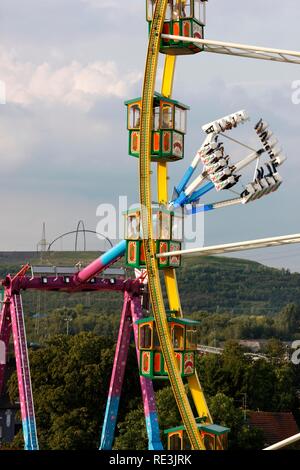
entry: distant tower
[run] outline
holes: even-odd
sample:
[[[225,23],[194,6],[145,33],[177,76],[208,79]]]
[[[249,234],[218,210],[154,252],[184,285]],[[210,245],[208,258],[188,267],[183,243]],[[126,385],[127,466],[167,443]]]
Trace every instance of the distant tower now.
[[[42,237],[40,241],[38,242],[37,247],[37,251],[40,252],[41,252],[41,259],[42,259],[44,251],[45,253],[48,247],[48,243],[46,239],[46,227],[45,222],[43,222]]]

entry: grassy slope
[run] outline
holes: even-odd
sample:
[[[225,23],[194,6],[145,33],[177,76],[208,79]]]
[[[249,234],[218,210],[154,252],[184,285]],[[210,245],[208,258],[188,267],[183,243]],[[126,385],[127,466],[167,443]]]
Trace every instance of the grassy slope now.
[[[258,263],[240,259],[220,257],[205,257],[196,259],[190,258],[184,261],[182,268],[178,270],[178,279],[183,307],[186,314],[200,310],[211,311],[227,311],[239,314],[274,314],[281,310],[283,306],[291,302],[300,303],[300,274],[291,274],[287,271],[266,267]],[[56,252],[44,256],[42,263],[36,253],[6,252],[0,252],[0,276],[4,276],[8,272],[16,272],[25,261],[33,264],[74,265],[80,260],[84,265],[100,255],[94,252],[79,253],[67,252]],[[119,310],[121,303],[120,295],[101,294],[77,294],[71,297],[63,294],[46,294],[42,293],[42,303],[47,304],[46,309],[65,305],[69,306],[87,302],[99,311],[111,313]],[[37,293],[26,293],[24,300],[27,308],[31,313],[35,312],[38,302]]]

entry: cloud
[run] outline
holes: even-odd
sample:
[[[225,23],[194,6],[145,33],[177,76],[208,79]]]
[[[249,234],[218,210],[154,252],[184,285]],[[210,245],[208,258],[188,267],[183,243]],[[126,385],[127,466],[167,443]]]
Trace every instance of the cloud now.
[[[41,102],[48,105],[59,103],[68,106],[74,106],[88,112],[97,101],[106,98],[123,98],[130,94],[131,87],[141,80],[142,75],[138,72],[122,73],[115,61],[95,61],[85,64],[75,60],[61,67],[45,62],[38,64],[20,61],[14,52],[8,52],[0,49],[0,79],[6,83],[7,95],[7,102],[24,106],[28,106],[36,102]]]
[[[72,195],[72,198],[67,194],[57,194],[53,191],[47,189],[38,194],[26,192],[21,188],[16,187],[11,193],[9,199],[9,209],[6,215],[6,223],[1,225],[2,230],[0,242],[0,250],[30,250],[34,251],[41,236],[42,222],[46,221],[46,236],[49,242],[56,238],[59,234],[76,229],[77,223],[80,219],[84,220],[87,229],[95,230],[97,222],[96,213],[97,204],[92,202],[81,193]],[[87,240],[88,242],[88,248],[101,249],[103,242],[93,236],[89,236]],[[63,248],[74,248],[74,236],[65,239]],[[0,188],[0,195],[3,201],[7,197],[4,191]],[[61,244],[58,243],[52,248],[57,249],[61,249]]]
[[[120,6],[120,2],[119,2],[115,0],[81,0],[81,2],[82,2],[96,8],[115,8]]]
[[[92,8],[104,10],[109,14],[111,9],[126,10],[127,13],[135,13],[135,14],[143,9],[145,10],[145,2],[142,0],[130,0],[129,2],[125,1],[115,0],[79,0],[83,3]]]
[[[15,169],[25,162],[39,142],[39,136],[33,127],[31,121],[28,117],[15,114],[10,116],[0,115],[0,160],[2,168],[2,173],[6,174],[15,171]]]
[[[140,13],[145,12],[146,8],[145,1],[141,0],[129,0],[129,2],[122,0],[79,0],[85,5],[96,10],[97,9],[101,11],[101,16],[105,15],[115,22],[123,18],[126,21],[128,21],[128,16],[126,18],[125,15],[130,15],[130,16],[134,15],[134,20]],[[122,15],[117,15],[122,9]]]
[[[0,107],[0,158],[3,177],[0,192],[9,218],[1,235],[2,248],[19,249],[32,247],[40,237],[41,224],[44,219],[54,235],[73,226],[82,217],[90,228],[96,227],[95,209],[100,202],[113,202],[118,194],[128,194],[132,199],[138,197],[137,160],[127,156],[128,135],[126,129],[124,99],[138,96],[141,86],[139,70],[143,69],[147,44],[147,25],[145,21],[145,2],[141,0],[37,0],[2,0],[1,7],[0,79],[7,84],[8,104]],[[178,58],[173,98],[191,105],[186,141],[185,160],[169,168],[172,183],[178,182],[202,140],[201,124],[242,108],[248,110],[254,121],[262,116],[267,119],[282,144],[289,159],[282,169],[286,181],[279,192],[248,207],[227,209],[207,214],[207,243],[211,244],[283,233],[297,231],[299,190],[298,127],[300,106],[293,105],[290,98],[292,80],[299,79],[299,69],[295,66],[242,59],[214,54],[200,54],[196,56]],[[299,42],[299,29],[297,23],[298,0],[283,2],[274,9],[272,0],[245,2],[231,0],[227,2],[208,2],[206,38],[294,49]],[[280,34],[278,28],[278,17],[282,20]],[[245,126],[245,142],[250,133]],[[16,235],[21,225],[23,234]]]

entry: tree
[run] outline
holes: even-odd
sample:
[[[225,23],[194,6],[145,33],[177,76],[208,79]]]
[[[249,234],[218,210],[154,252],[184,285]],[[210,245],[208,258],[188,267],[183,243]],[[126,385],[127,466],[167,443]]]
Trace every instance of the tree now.
[[[283,338],[289,339],[290,336],[294,335],[299,332],[300,324],[300,307],[295,304],[288,304],[278,315],[276,320],[277,322],[278,328],[282,334]]]
[[[236,449],[243,450],[262,450],[264,446],[264,435],[262,430],[254,427],[250,427],[246,422],[241,428],[237,436],[237,445]]]
[[[226,427],[230,427],[229,440],[229,448],[234,450],[241,449],[261,449],[263,446],[263,435],[261,431],[250,427],[244,419],[243,414],[241,409],[235,407],[234,399],[226,396],[220,392],[209,400],[209,404],[210,410],[215,422]]]
[[[217,392],[221,392],[226,393],[228,388],[224,376],[222,355],[206,355],[200,358],[196,355],[196,363],[197,369],[201,378],[201,382],[206,394],[209,396],[214,396]]]
[[[274,363],[282,362],[285,359],[286,349],[284,345],[279,339],[275,338],[272,338],[268,340],[268,341],[265,348],[265,351],[267,355],[271,360]]]
[[[245,355],[243,350],[241,346],[235,341],[230,340],[225,343],[222,359],[222,364],[224,376],[224,381],[227,385],[227,389],[226,391],[227,395],[235,398],[242,393],[246,391],[246,381],[247,371],[250,365],[249,361]]]
[[[113,450],[145,450],[148,446],[148,442],[143,407],[140,403],[135,409],[126,414],[124,421],[118,424],[118,435],[115,440]]]
[[[99,444],[99,434],[100,426],[103,420],[114,354],[113,343],[109,339],[93,335],[92,333],[82,333],[76,336],[56,336],[47,343],[46,347],[35,351],[31,351],[30,358],[33,390],[39,440],[41,449],[96,449]],[[137,372],[127,379],[126,384],[128,394],[134,399],[137,388],[136,383]],[[16,375],[11,378],[9,385],[9,392],[11,400],[15,400],[18,395]]]
[[[226,427],[230,427],[230,432],[231,440],[236,437],[237,434],[243,423],[243,415],[241,410],[236,408],[234,402],[233,398],[229,397],[222,393],[217,393],[214,397],[209,398],[209,408],[211,413],[213,417],[214,422]]]
[[[275,375],[276,377],[274,394],[273,399],[273,411],[290,411],[295,412],[299,411],[299,400],[297,397],[297,381],[296,368],[290,363],[283,363],[280,367],[275,368]]]
[[[273,400],[276,377],[273,365],[262,358],[252,363],[251,367],[248,368],[246,380],[247,384],[246,389],[248,405],[250,409],[257,410],[272,411],[273,405]]]
[[[145,424],[145,418],[142,404],[139,404],[137,408],[135,403],[135,408],[127,413],[123,422],[118,425],[118,435],[115,440],[114,449],[121,450],[138,450],[147,449],[148,441]],[[181,419],[172,390],[170,386],[165,386],[156,392],[156,404],[158,415],[159,425],[161,432],[161,439],[165,448],[167,447],[167,438],[163,431],[167,429],[181,424]]]

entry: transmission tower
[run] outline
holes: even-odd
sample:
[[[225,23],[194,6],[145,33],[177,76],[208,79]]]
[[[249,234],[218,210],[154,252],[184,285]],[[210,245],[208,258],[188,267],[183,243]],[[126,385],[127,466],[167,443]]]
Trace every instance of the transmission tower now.
[[[42,235],[41,240],[38,242],[37,247],[37,252],[40,252],[41,254],[41,261],[43,258],[43,253],[45,253],[46,252],[48,247],[48,243],[46,239],[46,226],[45,222],[43,222]]]

